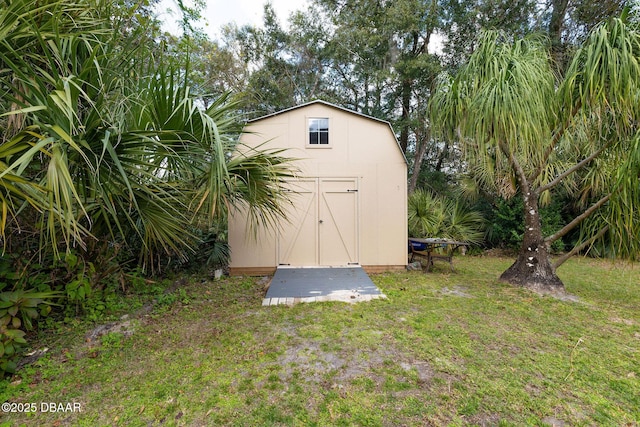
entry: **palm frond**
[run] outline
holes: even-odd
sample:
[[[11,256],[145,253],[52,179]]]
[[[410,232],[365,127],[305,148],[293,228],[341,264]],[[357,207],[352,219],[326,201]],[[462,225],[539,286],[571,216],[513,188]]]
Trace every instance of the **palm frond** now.
[[[0,59],[6,96],[0,105],[8,107],[0,115],[12,118],[11,134],[3,134],[0,150],[0,232],[17,223],[18,215],[38,219],[45,227],[42,242],[55,252],[77,245],[83,247],[89,239],[111,239],[138,246],[141,263],[151,267],[164,257],[184,258],[199,242],[193,224],[207,228],[224,217],[230,205],[245,204],[259,219],[281,216],[282,179],[292,175],[287,159],[278,152],[253,152],[232,158],[242,127],[237,102],[227,94],[215,99],[207,109],[191,94],[182,69],[173,65],[171,59],[147,57],[155,54],[152,48],[121,49],[126,32],[112,27],[113,11],[107,3],[91,1],[46,0],[35,7],[28,0],[2,1],[7,7],[0,10]]]
[[[408,219],[409,235],[416,237],[433,237],[446,238],[476,244],[482,243],[484,236],[484,219],[480,213],[466,209],[459,201],[441,198],[428,191],[420,189],[410,195],[408,201]]]

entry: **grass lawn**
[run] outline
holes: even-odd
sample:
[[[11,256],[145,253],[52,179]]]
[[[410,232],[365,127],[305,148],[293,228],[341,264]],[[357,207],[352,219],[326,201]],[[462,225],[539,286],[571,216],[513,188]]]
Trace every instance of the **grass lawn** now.
[[[261,307],[262,287],[259,278],[228,278],[215,282],[195,277],[151,311],[132,314],[121,328],[89,341],[84,335],[97,325],[79,324],[40,338],[37,347],[50,347],[47,356],[0,385],[1,402],[37,404],[36,413],[0,413],[0,425],[109,426],[185,425],[290,426],[364,425],[377,426],[481,425],[632,426],[640,425],[640,266],[576,258],[562,266],[558,273],[577,301],[560,301],[496,282],[497,277],[512,261],[504,258],[456,257],[456,273],[449,273],[447,264],[437,265],[432,273],[408,272],[378,275],[371,277],[389,299],[356,304],[322,303]],[[63,404],[63,409],[81,409],[77,412],[42,412],[42,402]]]

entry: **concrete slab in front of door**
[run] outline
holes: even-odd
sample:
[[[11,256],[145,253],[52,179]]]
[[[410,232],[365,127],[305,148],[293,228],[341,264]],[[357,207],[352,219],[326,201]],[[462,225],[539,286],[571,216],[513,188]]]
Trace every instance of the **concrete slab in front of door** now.
[[[278,267],[273,277],[263,302],[262,306],[283,304],[290,305],[301,302],[339,301],[353,303],[386,297],[375,285],[360,266],[348,266],[346,267],[320,267],[308,268]]]

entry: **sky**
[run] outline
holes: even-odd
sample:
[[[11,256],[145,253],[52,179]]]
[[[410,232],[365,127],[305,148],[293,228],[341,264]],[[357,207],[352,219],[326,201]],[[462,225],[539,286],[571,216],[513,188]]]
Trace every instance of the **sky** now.
[[[264,5],[268,1],[272,4],[274,10],[280,22],[284,25],[292,11],[305,9],[307,5],[306,0],[207,0],[207,7],[204,13],[204,22],[199,26],[213,39],[219,38],[220,32],[220,28],[228,23],[235,22],[238,27],[249,24],[249,25],[262,26]],[[175,32],[178,27],[174,22],[180,17],[175,11],[177,11],[174,0],[162,0],[159,7],[159,17],[165,21],[165,27],[168,31]],[[174,10],[173,16],[167,12],[168,9]]]
[[[281,24],[285,29],[289,17],[292,12],[298,10],[305,10],[309,5],[308,0],[206,0],[207,7],[203,14],[203,21],[199,26],[213,40],[220,39],[222,26],[233,22],[239,27],[246,25],[262,26],[264,6],[265,2],[270,2]],[[161,0],[158,10],[159,18],[165,21],[165,29],[175,34],[179,33],[179,27],[176,23],[180,16],[176,13],[178,9],[174,0]],[[442,49],[442,37],[435,33],[431,38],[428,51],[440,53]],[[167,12],[173,10],[173,14]]]

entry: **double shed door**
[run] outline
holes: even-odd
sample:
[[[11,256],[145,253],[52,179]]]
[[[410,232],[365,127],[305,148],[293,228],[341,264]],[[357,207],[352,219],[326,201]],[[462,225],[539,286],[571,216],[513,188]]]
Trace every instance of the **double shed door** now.
[[[358,230],[359,226],[358,205],[358,178],[307,178],[290,182],[292,205],[288,210],[288,222],[284,221],[279,230],[278,243],[278,261],[279,265],[304,266],[336,266],[358,264]]]

